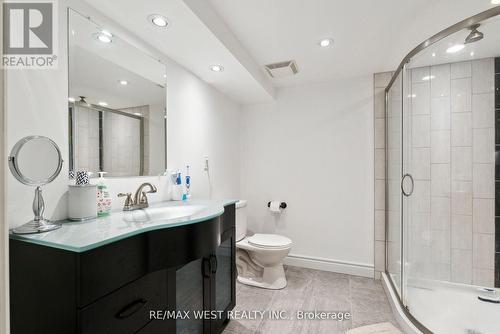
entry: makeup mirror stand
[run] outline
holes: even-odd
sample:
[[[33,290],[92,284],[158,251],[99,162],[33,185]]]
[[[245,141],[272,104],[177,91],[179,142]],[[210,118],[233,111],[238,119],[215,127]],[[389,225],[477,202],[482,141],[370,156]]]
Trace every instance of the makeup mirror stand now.
[[[39,185],[35,190],[35,195],[33,203],[33,207],[34,219],[27,223],[17,228],[13,229],[13,233],[18,234],[24,234],[39,233],[51,231],[60,228],[62,223],[54,222],[44,219],[43,214],[45,209],[45,205],[42,194],[42,189]]]

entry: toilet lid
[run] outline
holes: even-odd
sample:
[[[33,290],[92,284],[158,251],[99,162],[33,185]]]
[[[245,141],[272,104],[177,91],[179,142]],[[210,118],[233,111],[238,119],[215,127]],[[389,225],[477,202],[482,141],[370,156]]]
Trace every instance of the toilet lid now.
[[[248,242],[253,245],[256,246],[272,248],[284,247],[288,246],[293,242],[288,238],[283,236],[272,234],[255,234],[252,236],[247,238]]]

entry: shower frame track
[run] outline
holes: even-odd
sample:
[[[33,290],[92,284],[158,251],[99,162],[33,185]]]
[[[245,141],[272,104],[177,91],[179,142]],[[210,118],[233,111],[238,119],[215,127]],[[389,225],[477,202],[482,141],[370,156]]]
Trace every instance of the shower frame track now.
[[[398,77],[402,72],[406,64],[410,62],[412,58],[423,50],[445,38],[457,32],[482,22],[490,18],[500,15],[500,6],[497,6],[477,14],[459,22],[439,32],[418,45],[407,54],[400,63],[396,70],[393,74],[390,81],[385,89],[385,128],[388,129],[388,101],[389,91]],[[388,269],[388,249],[387,245],[388,235],[388,197],[387,193],[388,185],[388,131],[385,131],[385,213],[385,273],[390,284],[389,288],[392,289],[397,297],[397,300],[406,317],[410,321],[424,334],[433,334],[433,332],[423,325],[419,320],[414,317],[403,302],[402,297],[402,286],[400,295],[397,290]],[[404,227],[401,215],[401,244],[401,285],[403,284],[404,264]],[[403,206],[401,202],[401,210],[403,210]]]

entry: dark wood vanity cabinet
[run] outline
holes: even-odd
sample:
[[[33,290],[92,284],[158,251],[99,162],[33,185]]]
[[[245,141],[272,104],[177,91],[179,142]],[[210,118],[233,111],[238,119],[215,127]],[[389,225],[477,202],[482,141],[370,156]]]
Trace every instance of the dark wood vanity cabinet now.
[[[221,218],[220,244],[213,253],[206,257],[194,261],[176,270],[176,298],[178,311],[193,311],[208,310],[213,312],[207,313],[208,319],[191,318],[177,321],[176,326],[177,333],[221,333],[228,321],[228,312],[234,308],[236,300],[235,286],[237,274],[235,260],[236,253],[235,244],[235,230],[234,221],[235,209],[234,205],[226,208],[225,214]],[[199,277],[191,280],[190,277]]]
[[[235,287],[236,277],[235,254],[235,205],[226,206],[222,216],[193,224],[151,231],[80,253],[48,247],[18,240],[10,239],[10,278],[11,334],[126,334],[130,333],[151,334],[174,333],[221,333],[228,321],[227,312],[235,307]],[[171,314],[184,315],[188,312],[189,318],[171,318]],[[207,317],[200,318],[202,310]]]
[[[222,317],[216,319],[211,322],[212,329],[211,333],[218,333],[222,331],[228,320],[228,311],[232,310],[235,306],[236,298],[236,281],[237,273],[235,261],[236,256],[235,241],[235,230],[233,227],[232,229],[225,231],[222,235],[221,245],[217,249],[215,254],[216,264],[216,270],[213,274],[211,281],[212,286],[211,289],[212,294],[211,299],[213,303],[211,308],[221,313]]]

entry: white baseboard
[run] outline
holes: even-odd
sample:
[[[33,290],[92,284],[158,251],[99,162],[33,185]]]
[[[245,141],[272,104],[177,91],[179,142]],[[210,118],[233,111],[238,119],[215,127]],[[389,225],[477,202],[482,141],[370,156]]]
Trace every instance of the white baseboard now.
[[[372,265],[349,262],[335,260],[294,254],[289,254],[284,260],[284,264],[287,265],[313,269],[334,272],[365,277],[374,278],[374,266]]]

